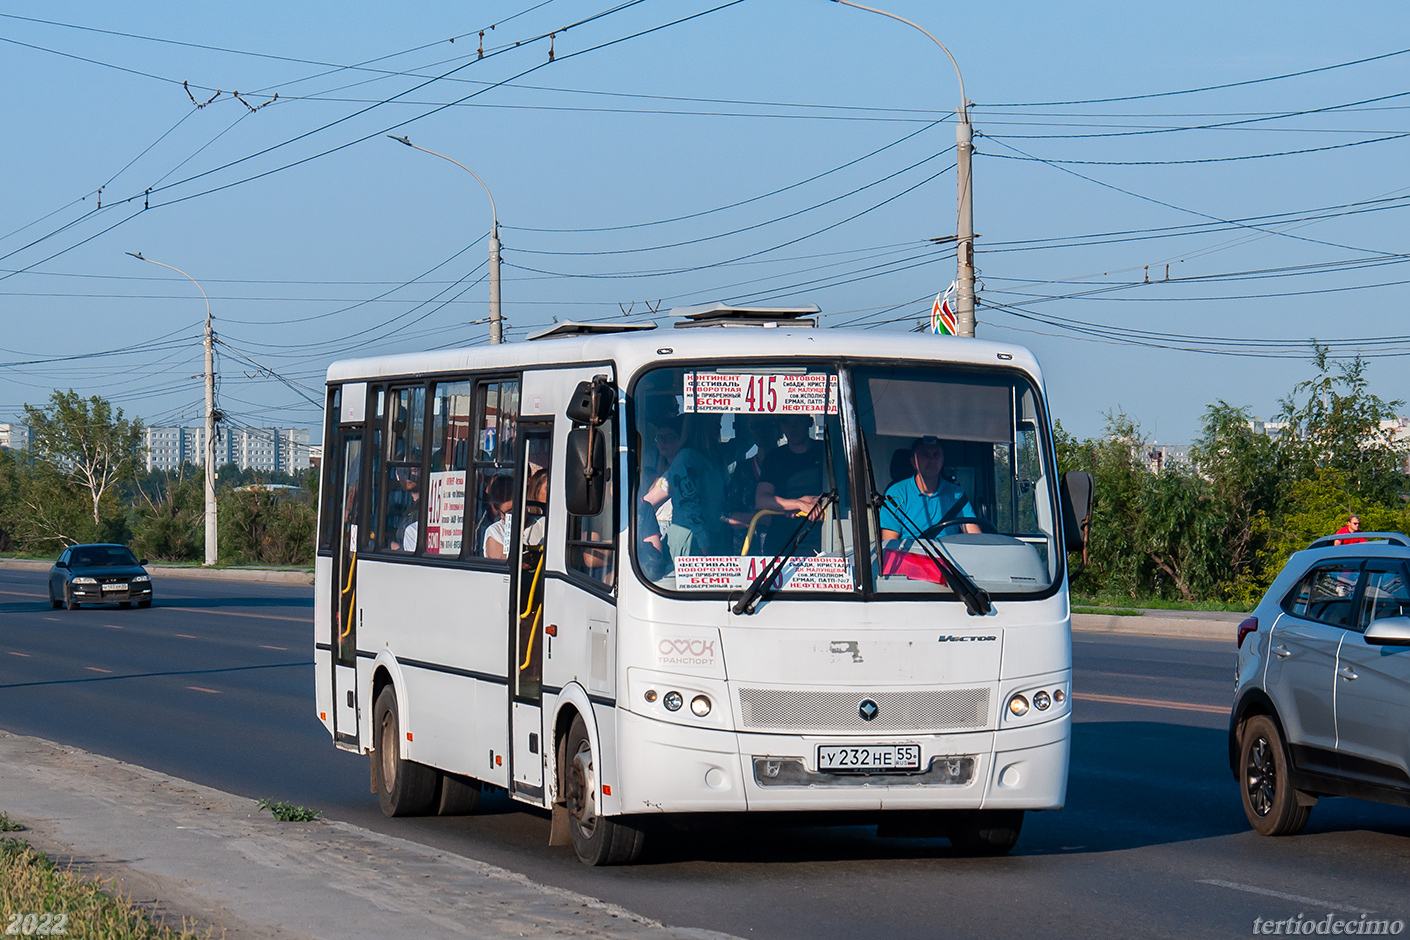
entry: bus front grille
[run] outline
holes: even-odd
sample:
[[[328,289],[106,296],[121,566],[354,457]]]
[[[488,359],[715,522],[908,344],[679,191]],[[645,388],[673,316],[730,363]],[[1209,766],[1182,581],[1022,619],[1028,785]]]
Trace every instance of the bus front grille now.
[[[982,729],[989,721],[990,690],[983,687],[900,691],[819,691],[755,688],[740,688],[742,728],[753,730],[773,730],[807,733],[861,732],[931,732]],[[864,713],[874,715],[870,720],[863,718]]]

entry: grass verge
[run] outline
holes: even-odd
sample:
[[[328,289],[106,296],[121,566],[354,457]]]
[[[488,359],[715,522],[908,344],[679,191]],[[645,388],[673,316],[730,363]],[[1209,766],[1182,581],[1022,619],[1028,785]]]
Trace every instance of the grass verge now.
[[[185,929],[176,930],[153,921],[144,910],[119,893],[110,893],[111,884],[84,880],[78,871],[70,867],[60,867],[21,838],[0,838],[0,929],[23,936],[64,935],[92,940],[197,940],[210,936]]]
[[[1245,605],[1241,605],[1218,601],[1202,601],[1193,603],[1162,598],[1147,597],[1111,596],[1094,596],[1074,593],[1071,598],[1074,608],[1078,606],[1085,608],[1101,608],[1101,613],[1112,613],[1107,609],[1112,607],[1128,610],[1138,609],[1246,612],[1249,608]]]
[[[322,812],[283,801],[274,801],[267,799],[259,799],[259,809],[268,810],[274,818],[280,821],[294,821],[299,822],[314,821],[320,818]]]
[[[1123,616],[1142,616],[1144,611],[1133,608],[1094,606],[1084,606],[1075,604],[1071,606],[1072,613],[1083,614],[1093,614]]]

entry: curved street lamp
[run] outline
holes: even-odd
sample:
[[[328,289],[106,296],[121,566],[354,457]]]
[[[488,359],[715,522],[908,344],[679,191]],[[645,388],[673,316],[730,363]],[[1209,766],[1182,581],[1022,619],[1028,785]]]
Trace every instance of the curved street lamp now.
[[[125,252],[138,260],[172,270],[191,281],[201,292],[206,305],[206,314],[204,336],[205,382],[205,436],[203,454],[205,489],[205,566],[214,565],[217,559],[217,507],[215,491],[215,446],[214,442],[215,426],[213,340],[212,316],[208,296],[198,281],[179,268],[145,257],[139,252]]]
[[[921,32],[943,51],[954,67],[959,82],[960,104],[956,111],[958,122],[956,127],[958,192],[957,207],[957,275],[956,322],[958,335],[970,337],[975,336],[974,249],[971,161],[972,155],[972,129],[968,113],[968,101],[958,63],[947,47],[928,31],[916,23],[901,16],[848,0],[833,0],[839,3],[901,22]]]
[[[492,216],[492,228],[489,241],[490,287],[490,344],[502,344],[502,323],[500,301],[500,244],[498,236],[497,212],[493,196],[488,187],[478,175],[463,164],[445,155],[414,144],[405,136],[389,135],[388,137],[416,150],[424,152],[452,163],[471,175],[484,189],[490,201]]]

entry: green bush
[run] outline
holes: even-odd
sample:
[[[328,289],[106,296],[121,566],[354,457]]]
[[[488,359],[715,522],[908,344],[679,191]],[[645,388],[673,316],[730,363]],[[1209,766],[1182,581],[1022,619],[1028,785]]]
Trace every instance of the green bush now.
[[[312,565],[317,512],[307,501],[258,489],[224,489],[219,495],[219,560],[226,564]]]

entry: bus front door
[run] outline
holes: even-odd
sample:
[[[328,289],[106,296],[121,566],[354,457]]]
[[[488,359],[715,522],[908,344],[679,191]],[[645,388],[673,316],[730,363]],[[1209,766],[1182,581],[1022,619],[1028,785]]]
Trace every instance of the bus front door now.
[[[340,745],[356,747],[359,742],[359,717],[357,703],[357,633],[356,572],[359,510],[361,501],[362,433],[357,431],[341,433],[333,457],[341,462],[333,471],[341,490],[338,501],[339,528],[333,551],[336,576],[332,584],[336,595],[332,598],[334,669],[332,685],[335,741]]]
[[[552,439],[552,422],[522,419],[520,424],[519,507],[515,514],[519,532],[517,555],[517,604],[510,616],[514,619],[511,670],[513,693],[511,724],[512,793],[539,803],[543,799],[544,751],[542,728],[542,683],[544,608],[544,582],[548,560],[547,541]]]

